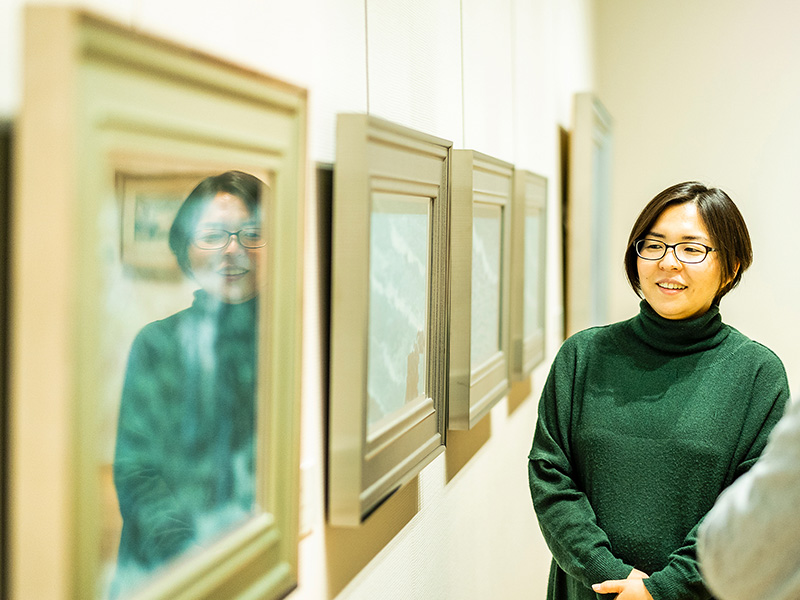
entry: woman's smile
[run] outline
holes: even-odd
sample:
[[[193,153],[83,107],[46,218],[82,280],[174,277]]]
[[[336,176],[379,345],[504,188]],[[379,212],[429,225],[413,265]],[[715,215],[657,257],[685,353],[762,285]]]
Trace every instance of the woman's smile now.
[[[658,281],[656,285],[666,293],[676,293],[685,290],[688,286],[676,281],[672,280]]]

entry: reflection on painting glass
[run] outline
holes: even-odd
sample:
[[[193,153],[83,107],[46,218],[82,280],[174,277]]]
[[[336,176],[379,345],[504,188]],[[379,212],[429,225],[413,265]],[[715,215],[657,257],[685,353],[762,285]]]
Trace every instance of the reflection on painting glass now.
[[[398,194],[373,194],[370,231],[368,370],[367,388],[369,399],[367,413],[368,424],[372,425],[401,408],[408,402],[426,394],[427,328],[429,265],[429,215],[430,199],[399,195]]]
[[[471,322],[471,339],[470,356],[472,371],[484,363],[497,353],[500,347],[500,296],[502,224],[502,206],[475,203],[473,210]]]
[[[524,281],[523,292],[524,304],[523,325],[524,337],[527,338],[535,333],[540,325],[540,318],[539,293],[538,289],[540,274],[541,214],[538,210],[531,213],[526,214],[524,226]]]
[[[108,597],[115,598],[142,586],[155,572],[182,555],[204,548],[255,512],[255,441],[259,263],[264,260],[266,243],[262,230],[262,215],[266,208],[266,187],[258,178],[236,170],[203,179],[189,194],[174,198],[174,204],[180,206],[174,219],[162,226],[157,214],[128,211],[146,217],[148,223],[167,230],[147,232],[148,244],[164,235],[163,252],[172,252],[187,281],[159,279],[153,270],[136,271],[121,265],[108,295],[126,294],[119,313],[132,318],[114,326],[121,330],[130,329],[130,319],[138,323],[121,380],[120,405],[113,459],[113,478],[122,524],[115,569],[111,571]],[[161,183],[153,179],[154,209],[169,210]],[[185,294],[188,281],[194,296]]]

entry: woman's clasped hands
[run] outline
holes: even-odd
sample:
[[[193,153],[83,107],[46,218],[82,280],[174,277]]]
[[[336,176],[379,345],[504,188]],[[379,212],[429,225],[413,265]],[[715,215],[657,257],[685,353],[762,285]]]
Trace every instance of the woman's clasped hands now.
[[[616,600],[654,600],[645,586],[643,580],[649,577],[647,574],[634,568],[625,580],[609,580],[593,585],[592,588],[595,592],[603,594],[617,594]]]

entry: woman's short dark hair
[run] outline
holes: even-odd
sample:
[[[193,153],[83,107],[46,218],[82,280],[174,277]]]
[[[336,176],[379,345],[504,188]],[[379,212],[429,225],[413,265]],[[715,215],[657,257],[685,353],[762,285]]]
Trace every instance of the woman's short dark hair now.
[[[723,296],[738,284],[744,271],[752,264],[753,256],[751,241],[744,218],[730,197],[720,188],[709,188],[699,182],[685,182],[671,186],[654,197],[644,208],[633,225],[629,238],[624,260],[627,279],[637,295],[642,296],[637,263],[637,256],[634,245],[636,241],[646,236],[663,212],[669,207],[690,202],[695,204],[710,237],[720,262],[722,281],[731,280],[718,291],[713,303],[719,303]]]
[[[192,273],[188,255],[188,250],[204,208],[220,193],[228,193],[242,200],[251,215],[260,216],[263,194],[267,188],[261,180],[249,173],[233,170],[203,179],[185,199],[178,211],[169,232],[169,246],[183,272],[191,277]]]

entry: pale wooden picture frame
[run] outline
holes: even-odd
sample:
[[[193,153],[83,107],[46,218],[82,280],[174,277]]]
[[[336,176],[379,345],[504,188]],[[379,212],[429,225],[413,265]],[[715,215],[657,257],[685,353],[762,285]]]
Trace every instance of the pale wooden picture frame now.
[[[507,394],[510,388],[510,307],[511,275],[510,264],[513,185],[513,164],[470,150],[454,150],[452,161],[451,224],[452,256],[450,285],[451,291],[449,429],[470,429],[501,399]],[[475,280],[474,247],[477,221],[481,207],[488,207],[496,213],[497,247],[490,249],[493,257],[492,268],[498,281],[490,285],[494,304],[490,312],[474,306],[475,292],[489,291],[489,283]],[[493,336],[492,348],[477,354],[473,351],[477,342],[477,324],[484,333],[481,337]],[[473,286],[477,283],[481,286],[477,291]]]
[[[547,213],[547,193],[548,183],[545,177],[523,169],[514,169],[514,200],[512,225],[511,286],[510,311],[511,325],[511,366],[512,378],[517,381],[527,378],[536,366],[543,361],[545,353],[545,309]]]
[[[11,124],[0,124],[0,437],[0,510],[0,597],[7,597],[7,518],[8,472],[7,466],[9,450],[7,384],[8,379],[9,335],[9,320],[10,312],[8,308],[9,286],[10,213],[11,145]]]
[[[448,171],[451,142],[363,114],[343,114],[338,116],[333,212],[328,473],[328,520],[335,526],[358,526],[388,497],[444,451],[446,418],[448,297],[449,227]],[[389,320],[377,308],[381,283],[374,280],[379,259],[389,271],[402,270],[406,260],[415,261],[423,274],[399,291],[390,292],[415,301],[423,296],[420,331],[398,341],[402,347],[399,368],[404,369],[405,352],[424,382],[419,395],[413,393],[374,421],[371,410],[380,399],[370,401],[370,355],[375,332]],[[378,228],[380,218],[392,219],[392,209],[399,218],[410,215],[428,231],[412,240],[391,228],[392,236],[382,236]],[[385,337],[394,343],[408,325],[405,321]],[[409,246],[415,245],[427,248],[415,259]],[[387,256],[376,254],[384,243],[391,244]],[[425,349],[421,356],[413,351],[421,342]],[[406,371],[406,388],[413,369]]]
[[[181,558],[130,597],[143,600],[281,598],[296,586],[299,507],[299,420],[302,342],[303,219],[305,196],[307,97],[301,88],[129,28],[77,8],[28,5],[25,9],[25,59],[22,112],[17,133],[13,234],[16,239],[48,239],[49,245],[28,244],[13,256],[11,366],[10,377],[12,478],[11,484],[10,589],[14,598],[81,598],[101,596],[101,522],[97,512],[106,495],[98,475],[102,407],[110,381],[120,373],[108,369],[96,340],[103,339],[108,260],[120,260],[123,234],[122,203],[116,183],[121,173],[156,177],[190,173],[207,174],[237,169],[262,177],[271,189],[264,224],[270,252],[261,264],[257,371],[255,493],[258,508],[253,515],[204,549]]]
[[[608,299],[609,265],[614,262],[606,236],[610,229],[611,207],[611,177],[613,154],[613,119],[600,100],[593,93],[575,94],[573,109],[573,129],[570,136],[568,199],[566,214],[566,263],[565,336],[592,326],[607,324],[609,316]]]

